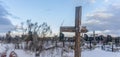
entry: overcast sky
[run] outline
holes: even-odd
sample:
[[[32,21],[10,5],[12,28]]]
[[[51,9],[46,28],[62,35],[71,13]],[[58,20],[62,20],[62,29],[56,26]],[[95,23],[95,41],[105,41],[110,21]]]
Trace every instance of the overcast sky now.
[[[120,20],[119,17],[120,19],[120,0],[0,0],[0,32],[7,32],[9,30],[13,29],[16,25],[20,25],[21,22],[25,22],[27,19],[31,19],[34,22],[38,22],[40,24],[44,22],[47,22],[51,27],[53,31],[53,33],[59,33],[59,28],[62,22],[64,21],[63,26],[74,26],[75,14],[75,7],[81,5],[82,7],[82,25],[88,26],[87,27],[90,32],[94,30],[95,30],[98,32],[96,33],[105,34],[120,35],[120,28],[119,24]]]

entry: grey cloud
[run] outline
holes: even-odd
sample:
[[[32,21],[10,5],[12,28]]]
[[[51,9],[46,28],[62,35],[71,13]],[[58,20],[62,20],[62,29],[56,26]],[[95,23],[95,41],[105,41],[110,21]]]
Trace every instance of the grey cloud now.
[[[9,15],[8,11],[0,4],[0,16],[3,17]]]
[[[3,7],[1,3],[0,4],[0,34],[2,32],[6,32],[13,29],[14,27],[11,22],[7,17],[8,16],[11,14],[6,10],[7,9]]]
[[[5,18],[1,18],[0,16],[0,25],[12,25],[9,19]]]
[[[105,11],[99,10],[100,11],[96,11],[90,14],[88,14],[86,22],[82,25],[84,25],[88,27],[88,30],[97,30],[101,31],[108,30],[112,30],[110,31],[116,34],[119,34],[120,32],[120,25],[119,26],[120,22],[120,4],[115,4],[117,5],[111,4],[113,5],[109,5],[106,9]],[[119,32],[113,32],[115,31],[119,31]]]

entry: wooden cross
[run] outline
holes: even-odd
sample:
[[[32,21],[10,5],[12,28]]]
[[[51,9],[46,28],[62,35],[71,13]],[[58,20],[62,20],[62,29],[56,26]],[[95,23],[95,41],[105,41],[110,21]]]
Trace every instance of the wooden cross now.
[[[81,53],[80,44],[81,46],[80,37],[80,33],[81,29],[80,31],[81,20],[81,16],[82,8],[83,7],[80,6],[76,7],[75,14],[75,26],[74,27],[70,26],[68,26],[60,27],[60,32],[75,32],[75,52],[74,57],[81,57]]]

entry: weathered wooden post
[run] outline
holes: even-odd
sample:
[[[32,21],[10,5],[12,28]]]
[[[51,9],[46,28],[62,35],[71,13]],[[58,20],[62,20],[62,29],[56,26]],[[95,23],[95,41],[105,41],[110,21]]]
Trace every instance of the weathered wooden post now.
[[[78,7],[76,7],[76,11],[75,14],[76,12],[75,17],[75,55],[73,56],[77,57],[81,57],[81,50],[80,45],[81,47],[80,36],[80,31],[81,19],[81,13],[82,7],[80,6]]]
[[[80,40],[81,40],[80,36],[80,32],[83,32],[80,30],[81,20],[81,14],[82,10],[81,12],[82,8],[81,6],[77,7],[76,6],[75,17],[75,26],[68,26],[60,27],[60,32],[75,32],[75,52],[74,56],[77,57],[81,57],[81,47],[80,49],[81,44]]]

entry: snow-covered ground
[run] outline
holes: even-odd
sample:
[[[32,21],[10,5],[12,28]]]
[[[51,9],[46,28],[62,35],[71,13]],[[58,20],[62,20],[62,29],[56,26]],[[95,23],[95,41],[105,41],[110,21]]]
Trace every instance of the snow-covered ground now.
[[[101,48],[99,47],[97,48],[96,48],[93,50],[86,50],[82,51],[81,55],[82,53],[82,57],[120,57],[120,52],[113,52],[101,50]],[[60,48],[55,48],[53,49],[44,51],[40,53],[40,57],[74,57],[74,50],[68,49],[68,52],[63,51],[65,52],[61,51],[64,49]],[[14,45],[12,44],[0,44],[0,53],[4,52],[5,51],[8,49],[7,53],[7,57],[9,57],[11,51],[15,51],[17,53],[18,57],[35,57],[35,53],[29,51],[25,51],[21,49],[14,49]]]
[[[120,57],[120,52],[114,52],[104,51],[98,48],[94,49],[96,50],[87,51],[83,51],[82,53],[82,57]]]

